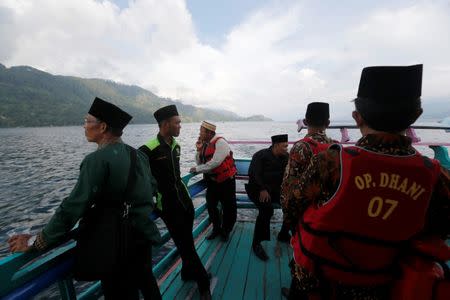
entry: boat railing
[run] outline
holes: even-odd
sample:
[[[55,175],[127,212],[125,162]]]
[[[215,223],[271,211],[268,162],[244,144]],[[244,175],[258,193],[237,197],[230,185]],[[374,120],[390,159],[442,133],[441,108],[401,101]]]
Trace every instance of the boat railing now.
[[[424,130],[442,130],[448,134],[450,131],[450,125],[435,126],[417,125],[413,125],[406,130],[406,135],[410,137],[414,146],[427,146],[433,150],[434,156],[435,159],[439,160],[442,166],[450,170],[450,158],[447,147],[450,147],[450,142],[422,141],[416,131],[417,129]],[[358,129],[358,127],[354,125],[332,125],[327,128],[330,129],[339,129],[341,135],[339,143],[345,145],[352,145],[356,142],[351,140],[347,129]],[[266,140],[229,140],[228,143],[233,145],[240,144],[267,145],[272,143]],[[297,131],[300,132],[304,127],[302,120],[298,120],[297,123],[298,127]],[[295,143],[294,141],[287,142],[291,145]]]

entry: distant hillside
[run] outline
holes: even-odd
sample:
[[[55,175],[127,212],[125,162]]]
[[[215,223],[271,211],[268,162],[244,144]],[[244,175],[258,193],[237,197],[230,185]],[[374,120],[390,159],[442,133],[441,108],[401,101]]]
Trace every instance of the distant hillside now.
[[[0,63],[0,127],[33,126],[47,126],[76,125],[81,123],[95,96],[111,101],[133,115],[132,123],[154,123],[153,112],[160,107],[171,104],[176,104],[184,122],[189,122],[205,120],[218,121],[244,121],[248,118],[241,117],[231,112],[200,108],[190,105],[185,105],[167,98],[160,98],[151,92],[136,86],[132,86],[101,79],[88,79],[66,76],[57,76],[26,66],[22,66],[7,68]]]
[[[262,115],[252,115],[254,116],[246,117],[245,116],[244,121],[271,121],[273,120]]]

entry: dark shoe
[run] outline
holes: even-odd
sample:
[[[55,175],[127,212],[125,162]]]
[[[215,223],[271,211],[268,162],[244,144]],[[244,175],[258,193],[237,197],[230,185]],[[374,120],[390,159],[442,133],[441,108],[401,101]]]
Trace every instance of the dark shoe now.
[[[285,287],[282,287],[281,290],[282,295],[286,298],[288,299],[289,297],[290,289]]]
[[[262,245],[258,243],[259,244],[252,245],[253,251],[258,258],[264,261],[267,261],[269,258],[262,246]]]
[[[221,239],[223,242],[227,242],[229,239],[229,233],[226,233],[222,232],[221,235]]]
[[[211,300],[212,298],[211,294],[209,289],[200,293],[200,299],[203,300]]]
[[[208,240],[212,240],[216,238],[216,237],[220,235],[220,232],[218,231],[214,231],[214,230],[205,238]]]
[[[288,232],[280,231],[277,236],[277,240],[281,242],[286,242],[286,243],[290,241],[291,237],[291,236]]]

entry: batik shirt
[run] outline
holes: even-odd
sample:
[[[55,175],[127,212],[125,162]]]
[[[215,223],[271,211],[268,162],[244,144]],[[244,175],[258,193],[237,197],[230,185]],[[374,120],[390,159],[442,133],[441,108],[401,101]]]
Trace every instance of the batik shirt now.
[[[309,144],[300,140],[294,144],[290,152],[288,162],[281,187],[281,201],[283,208],[283,212],[285,216],[285,220],[290,211],[294,214],[295,210],[288,208],[291,206],[289,200],[293,198],[294,193],[298,195],[298,188],[300,176],[305,170],[314,155]],[[304,138],[310,138],[320,143],[330,144],[335,142],[323,132],[318,132],[320,133],[308,134]],[[295,215],[287,218],[287,220],[291,219],[295,219]]]

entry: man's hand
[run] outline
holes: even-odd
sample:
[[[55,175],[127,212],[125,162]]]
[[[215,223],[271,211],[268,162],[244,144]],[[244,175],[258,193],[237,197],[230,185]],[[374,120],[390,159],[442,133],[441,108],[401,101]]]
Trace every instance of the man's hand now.
[[[9,250],[12,252],[25,252],[27,251],[32,247],[28,246],[28,241],[31,237],[33,235],[27,234],[19,234],[13,236],[9,239],[8,240],[9,246]]]
[[[201,140],[197,140],[196,144],[195,145],[198,152],[202,151],[203,146],[203,142]]]
[[[262,203],[268,203],[271,199],[270,194],[266,191],[268,190],[264,190],[260,191],[259,197],[259,201]]]
[[[193,167],[191,168],[190,168],[189,172],[192,173],[197,173],[196,168],[197,167]]]

